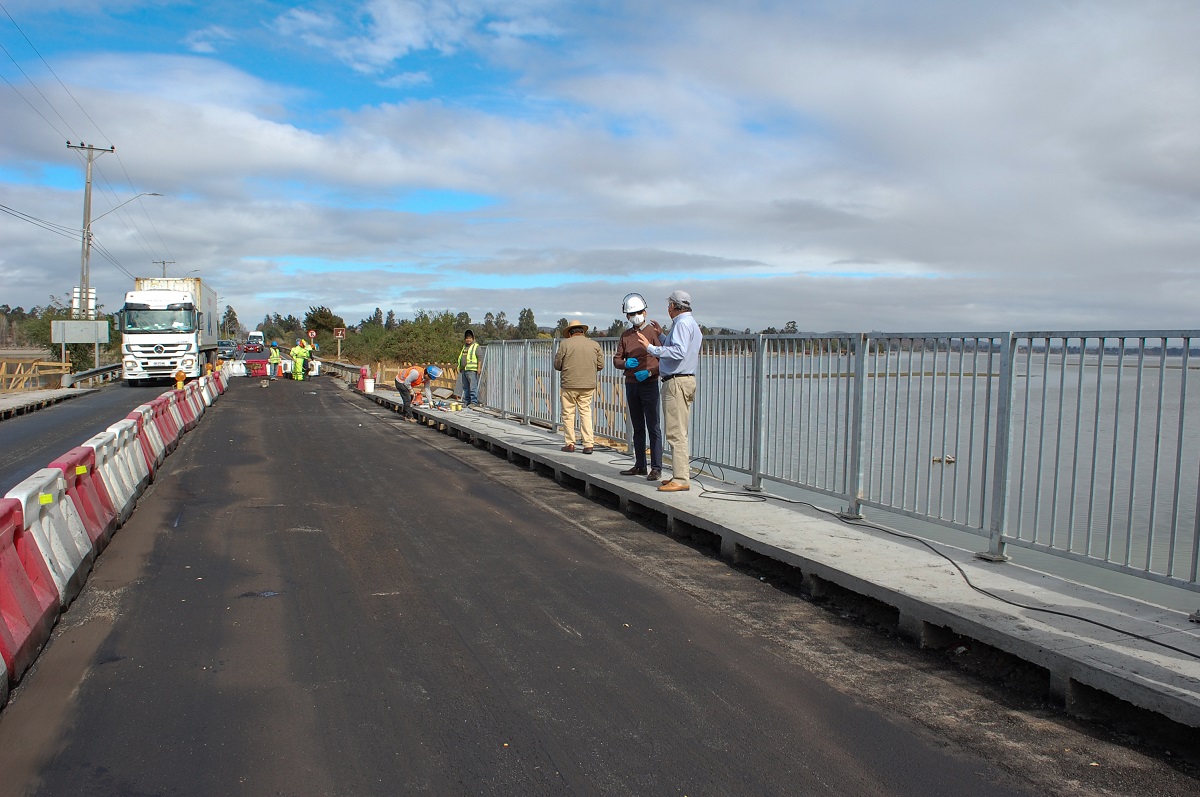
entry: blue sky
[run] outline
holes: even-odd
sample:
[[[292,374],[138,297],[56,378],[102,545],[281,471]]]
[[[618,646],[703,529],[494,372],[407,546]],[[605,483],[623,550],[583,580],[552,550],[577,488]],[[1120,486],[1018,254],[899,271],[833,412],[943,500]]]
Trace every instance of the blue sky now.
[[[420,309],[483,314],[532,308],[543,325],[574,313],[606,328],[628,291],[644,292],[654,310],[675,287],[691,291],[700,321],[739,329],[796,324],[806,330],[1191,329],[1200,299],[1200,142],[1200,5],[1185,0],[965,3],[949,0],[677,0],[579,3],[544,0],[369,0],[354,2],[0,0],[0,115],[0,205],[54,225],[80,226],[84,162],[65,139],[118,148],[97,160],[93,216],[150,191],[96,223],[95,236],[116,262],[93,256],[91,281],[105,306],[118,306],[133,274],[158,273],[162,259],[177,274],[199,271],[246,322],[326,304],[353,324],[379,307],[405,317]],[[0,213],[0,304],[32,306],[69,294],[79,275],[79,242]]]

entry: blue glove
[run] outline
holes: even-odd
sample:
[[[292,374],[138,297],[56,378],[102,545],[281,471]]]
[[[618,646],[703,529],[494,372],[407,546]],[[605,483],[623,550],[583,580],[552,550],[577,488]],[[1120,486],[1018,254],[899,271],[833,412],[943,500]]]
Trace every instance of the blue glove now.
[[[639,362],[637,358],[631,357],[626,359],[625,364],[626,368],[635,368],[638,366]]]
[[[635,372],[634,376],[639,382],[643,382],[650,376],[650,372],[646,369]]]

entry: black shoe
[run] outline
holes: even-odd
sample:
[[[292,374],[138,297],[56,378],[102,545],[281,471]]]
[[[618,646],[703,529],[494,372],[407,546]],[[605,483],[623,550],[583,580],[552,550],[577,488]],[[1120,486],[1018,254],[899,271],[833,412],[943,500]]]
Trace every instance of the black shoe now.
[[[618,475],[624,475],[628,476],[633,475],[647,475],[647,468],[634,466],[626,470],[620,471]]]
[[[646,478],[650,481],[661,480],[661,470],[657,469],[653,469],[649,473]]]

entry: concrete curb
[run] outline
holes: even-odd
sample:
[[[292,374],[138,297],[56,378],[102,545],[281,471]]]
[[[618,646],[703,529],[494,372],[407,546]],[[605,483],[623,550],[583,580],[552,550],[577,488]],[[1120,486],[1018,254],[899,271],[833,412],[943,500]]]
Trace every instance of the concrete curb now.
[[[499,453],[518,465],[551,473],[558,482],[581,488],[586,497],[607,497],[625,512],[656,513],[664,518],[668,531],[677,534],[695,530],[719,538],[721,555],[732,562],[759,556],[799,570],[806,590],[817,596],[831,585],[875,600],[895,609],[896,630],[924,648],[960,644],[960,638],[975,640],[1044,669],[1048,695],[1074,714],[1088,714],[1096,698],[1091,689],[1193,728],[1200,728],[1200,626],[1189,623],[1188,614],[1081,585],[1013,564],[987,563],[960,549],[935,544],[943,559],[921,544],[841,522],[815,510],[765,503],[701,501],[698,492],[662,494],[642,478],[621,477],[606,456],[587,457],[558,451],[559,437],[480,412],[442,412],[413,408],[419,419],[427,426]],[[375,392],[363,396],[395,411],[400,402]],[[974,590],[948,560],[952,560],[979,588],[1019,605],[1013,605]],[[1184,652],[1177,652],[1148,640],[1164,643]]]
[[[36,411],[48,406],[83,395],[96,392],[99,388],[58,388],[0,394],[0,420],[3,420]]]

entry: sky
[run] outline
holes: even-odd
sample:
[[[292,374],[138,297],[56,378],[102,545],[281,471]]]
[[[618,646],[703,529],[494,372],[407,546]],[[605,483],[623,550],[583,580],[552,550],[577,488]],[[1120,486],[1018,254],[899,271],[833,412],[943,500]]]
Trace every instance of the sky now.
[[[602,329],[619,317],[623,295],[638,291],[662,321],[670,291],[687,290],[701,324],[756,331],[794,321],[800,331],[958,332],[1200,329],[1200,4],[1192,0],[779,0],[340,0],[292,3],[269,0],[0,0],[0,304],[28,307],[67,297],[79,281],[85,157],[66,142],[116,149],[94,161],[90,280],[104,309],[118,308],[135,275],[200,275],[250,327],[268,313],[295,314],[326,305],[352,325],[381,308],[404,319],[418,311],[517,314],[528,307],[543,326],[574,315]]]

